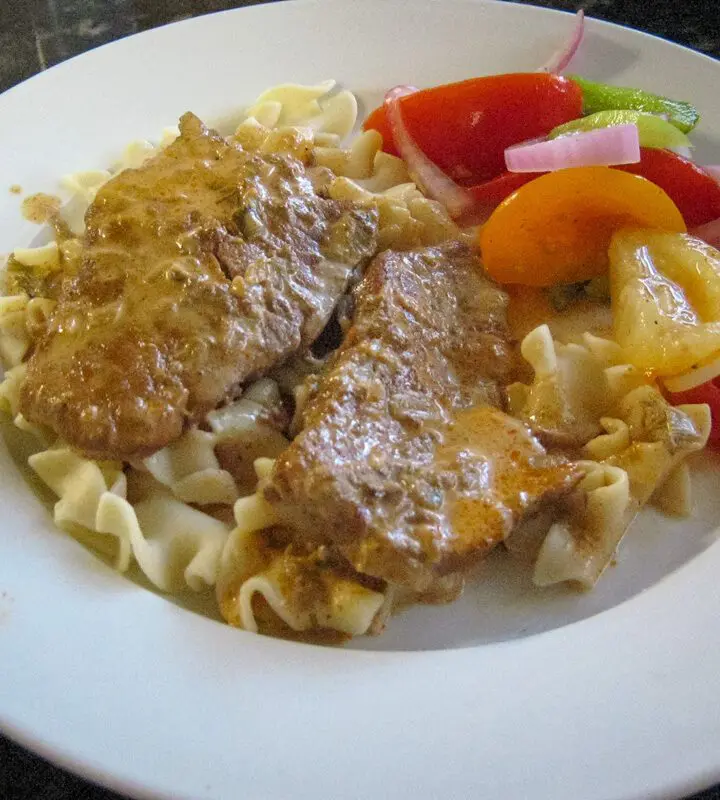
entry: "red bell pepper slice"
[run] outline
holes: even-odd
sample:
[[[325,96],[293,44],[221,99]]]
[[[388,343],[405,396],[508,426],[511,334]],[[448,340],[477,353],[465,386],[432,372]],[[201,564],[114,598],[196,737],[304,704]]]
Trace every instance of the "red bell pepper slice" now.
[[[491,180],[504,171],[504,152],[507,147],[525,140],[544,136],[554,127],[582,116],[582,92],[575,82],[563,77],[546,73],[514,73],[472,79],[418,91],[400,99],[404,122],[411,135],[425,155],[462,186],[471,186]],[[385,151],[396,155],[385,108],[381,106],[369,115],[363,128],[377,130],[383,135]]]
[[[720,447],[720,377],[687,391],[667,393],[668,400],[672,405],[693,404],[699,404],[706,403],[710,407],[712,423],[708,444],[714,447]]]
[[[641,148],[641,160],[638,164],[623,165],[616,168],[647,178],[665,191],[677,206],[689,229],[704,224],[720,217],[720,184],[697,164],[669,150],[649,148]]]
[[[544,173],[515,173],[505,172],[487,182],[468,187],[468,191],[481,207],[494,208],[515,191]]]
[[[699,166],[671,151],[652,148],[641,148],[641,162],[634,164],[614,167],[646,178],[664,190],[679,209],[689,229],[720,218],[720,184]],[[489,206],[496,206],[521,186],[538,177],[542,173],[512,173],[506,172],[485,183],[468,188],[477,201]]]

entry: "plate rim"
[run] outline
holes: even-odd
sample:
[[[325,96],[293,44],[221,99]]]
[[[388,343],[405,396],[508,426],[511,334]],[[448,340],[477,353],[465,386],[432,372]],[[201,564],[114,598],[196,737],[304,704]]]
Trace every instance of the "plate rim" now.
[[[73,754],[71,748],[63,748],[27,730],[9,715],[5,719],[0,706],[0,721],[8,737],[60,766],[101,785],[141,798],[181,798],[175,791],[160,792],[131,780],[113,775]],[[21,91],[33,91],[47,73],[64,68],[75,69],[79,60],[93,58],[99,50],[105,51],[122,45],[126,40],[152,36],[159,31],[174,27],[195,25],[199,19],[253,12],[286,6],[324,6],[333,0],[283,0],[275,3],[217,11],[165,25],[111,42],[76,56],[43,73],[31,77],[0,95],[0,107],[10,95]],[[676,796],[676,792],[696,791],[720,779],[720,757],[712,771],[690,781],[686,779],[675,786],[667,785],[643,796],[647,798],[668,798]],[[630,31],[641,37],[658,41],[706,60],[719,69],[720,64],[712,57],[666,39],[625,26],[593,19],[591,24],[605,26],[622,31]],[[720,563],[714,547],[701,554],[672,575],[666,580],[687,582],[688,574],[706,566],[709,560]],[[544,15],[570,16],[570,12],[536,6],[508,4],[499,0],[454,0],[467,5],[485,5],[505,8],[532,9]],[[339,658],[392,660],[398,658],[428,658],[414,653],[360,653],[356,651],[337,651],[346,654]],[[541,633],[529,638],[558,638],[559,631],[593,622],[595,617],[557,630]],[[317,648],[300,644],[288,645],[310,654],[309,661],[315,660]],[[449,657],[448,652],[432,651],[432,655],[443,660]],[[512,646],[505,642],[483,646],[490,648]],[[656,591],[656,586],[643,593],[646,600]],[[604,618],[616,611],[617,607],[597,615]],[[715,599],[720,610],[720,594]],[[248,634],[233,632],[234,635],[249,636]],[[261,649],[274,649],[274,645]]]

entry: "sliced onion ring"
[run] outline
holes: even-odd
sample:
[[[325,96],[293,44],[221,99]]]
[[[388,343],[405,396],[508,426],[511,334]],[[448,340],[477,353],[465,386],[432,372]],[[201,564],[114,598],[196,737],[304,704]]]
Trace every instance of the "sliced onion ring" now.
[[[556,51],[546,63],[536,71],[540,72],[558,73],[566,68],[575,55],[583,39],[585,28],[585,23],[584,12],[581,8],[577,13],[574,26],[572,32],[563,46]]]
[[[702,225],[696,227],[690,231],[690,234],[704,241],[708,244],[720,250],[720,218],[718,218]]]
[[[720,354],[711,360],[703,363],[683,374],[666,378],[663,379],[664,386],[670,393],[688,391],[704,384],[716,378],[720,375]]]
[[[578,133],[549,140],[528,142],[505,149],[505,161],[507,169],[511,172],[548,172],[570,167],[605,166],[636,163],[640,161],[639,133],[636,124],[625,124]]]
[[[411,135],[405,125],[400,105],[401,98],[418,90],[413,86],[397,86],[387,92],[385,99],[386,112],[395,147],[404,161],[413,180],[427,196],[441,203],[456,222],[462,226],[477,225],[486,221],[493,209],[482,207],[475,201],[471,194],[457,184],[425,155]]]

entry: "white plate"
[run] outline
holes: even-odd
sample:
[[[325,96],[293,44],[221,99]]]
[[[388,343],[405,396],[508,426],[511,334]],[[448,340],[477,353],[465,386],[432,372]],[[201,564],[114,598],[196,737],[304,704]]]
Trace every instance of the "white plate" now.
[[[531,592],[498,557],[484,568],[479,588],[454,607],[415,610],[392,622],[385,638],[360,641],[344,650],[298,645],[246,634],[193,614],[114,573],[73,541],[52,529],[47,509],[33,495],[3,447],[0,552],[0,722],[12,736],[57,761],[134,796],[185,800],[253,798],[532,798],[536,800],[616,800],[680,796],[720,779],[720,627],[720,546],[713,543],[720,510],[716,463],[702,466],[697,518],[678,524],[650,515],[631,533],[617,566],[590,596]],[[19,182],[27,192],[52,189],[60,173],[104,165],[132,138],[155,135],[188,108],[211,121],[227,115],[272,83],[335,78],[359,93],[367,108],[378,102],[385,87],[404,82],[427,85],[484,73],[533,69],[546,58],[572,23],[571,17],[531,7],[457,0],[335,1],[269,5],[195,19],[120,41],[54,68],[0,97],[0,252],[32,240],[37,230],[19,220],[19,200],[6,187]],[[664,41],[592,20],[575,70],[593,77],[693,99],[705,114],[695,138],[701,160],[720,162],[720,109],[717,104],[718,63]]]

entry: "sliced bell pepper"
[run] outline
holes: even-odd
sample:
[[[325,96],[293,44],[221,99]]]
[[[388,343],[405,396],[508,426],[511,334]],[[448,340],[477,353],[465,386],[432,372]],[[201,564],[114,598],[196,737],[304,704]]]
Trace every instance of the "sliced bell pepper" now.
[[[584,113],[591,114],[600,111],[626,109],[666,115],[669,121],[684,133],[688,133],[697,123],[700,117],[698,112],[690,103],[678,101],[635,88],[619,87],[591,81],[575,76],[569,76],[582,89]]]
[[[502,201],[519,188],[545,173],[518,173],[504,172],[491,180],[484,183],[468,187],[468,191],[476,202],[483,207],[492,208],[497,207]]]
[[[517,190],[498,206],[478,234],[483,264],[489,275],[500,283],[543,286],[587,280],[606,272],[608,265],[608,246],[613,233],[618,229],[626,226],[676,231],[686,230],[681,215],[665,192],[645,179],[605,167],[585,167],[564,169],[544,175]]]
[[[693,162],[667,150],[651,148],[641,148],[641,161],[636,164],[617,166],[613,168],[644,177],[663,189],[680,211],[688,228],[694,228],[720,218],[720,184],[703,169]],[[488,182],[469,187],[469,191],[477,201],[491,207],[497,205],[522,186],[544,173],[515,173],[505,172]]]
[[[554,129],[549,135],[550,139],[587,131],[619,125],[633,124],[637,126],[641,146],[656,148],[688,148],[692,146],[688,137],[668,121],[652,114],[631,110],[609,110],[594,113],[580,119],[565,123]]]
[[[563,77],[545,73],[513,73],[471,79],[415,92],[400,99],[400,105],[406,127],[424,154],[454,180],[465,187],[490,181],[504,171],[504,150],[525,140],[543,136],[559,125],[582,116],[582,94],[578,84]],[[364,130],[375,129],[383,135],[385,152],[398,155],[393,143],[385,108],[381,106],[370,114],[364,125]]]
[[[618,169],[645,177],[663,189],[675,203],[682,214],[688,228],[693,228],[711,221],[720,217],[720,183],[693,162],[667,150],[646,148],[641,148],[641,161],[637,164],[618,166]]]

